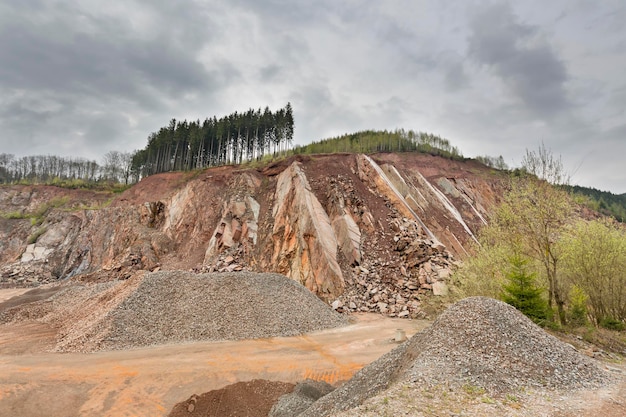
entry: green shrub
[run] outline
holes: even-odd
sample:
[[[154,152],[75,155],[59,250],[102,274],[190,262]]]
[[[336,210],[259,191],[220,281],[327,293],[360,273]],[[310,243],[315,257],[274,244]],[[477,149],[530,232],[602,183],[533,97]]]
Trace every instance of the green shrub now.
[[[18,210],[14,211],[13,211],[0,214],[0,217],[2,217],[6,219],[25,219],[29,217],[29,215]]]
[[[570,291],[569,296],[570,301],[569,318],[570,324],[573,326],[585,326],[588,322],[588,316],[587,305],[588,297],[584,291],[578,286],[574,285]]]
[[[601,328],[602,327],[606,329],[618,331],[623,331],[626,327],[622,321],[615,319],[607,317],[607,318],[602,319],[599,324]]]

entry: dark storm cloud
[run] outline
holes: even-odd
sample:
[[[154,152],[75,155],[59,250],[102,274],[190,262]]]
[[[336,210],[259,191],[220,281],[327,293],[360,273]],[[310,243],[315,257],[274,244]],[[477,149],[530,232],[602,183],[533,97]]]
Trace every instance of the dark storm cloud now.
[[[128,22],[121,19],[81,15],[79,10],[67,10],[66,14],[60,14],[57,10],[43,25],[35,19],[22,18],[12,22],[5,22],[0,32],[0,61],[12,64],[0,66],[0,84],[6,88],[21,89],[47,89],[68,92],[96,94],[104,96],[124,94],[126,99],[131,98],[142,104],[157,99],[160,94],[181,94],[196,88],[205,89],[210,87],[210,75],[195,57],[195,50],[188,45],[162,33],[152,37],[145,38],[132,31]],[[75,29],[77,19],[86,21],[91,33],[81,32]]]
[[[100,150],[125,143],[115,143],[130,127],[126,114],[167,108],[170,102],[194,93],[209,98],[237,77],[237,72],[230,63],[213,59],[207,66],[199,60],[199,54],[204,45],[215,38],[210,29],[217,27],[204,5],[188,2],[184,7],[166,2],[152,2],[147,5],[130,1],[109,12],[106,4],[97,9],[88,3],[17,1],[0,5],[0,76],[0,103],[1,123],[13,137],[30,138],[32,142],[47,140],[49,145],[58,144],[57,149],[66,149],[66,141],[83,142],[85,149]],[[16,151],[30,154],[33,147],[20,146]]]
[[[535,116],[550,117],[564,110],[570,109],[570,105],[565,88],[568,77],[565,66],[554,50],[540,35],[535,27],[521,23],[507,4],[493,4],[479,10],[471,20],[468,53],[470,57],[492,69],[508,87]]]

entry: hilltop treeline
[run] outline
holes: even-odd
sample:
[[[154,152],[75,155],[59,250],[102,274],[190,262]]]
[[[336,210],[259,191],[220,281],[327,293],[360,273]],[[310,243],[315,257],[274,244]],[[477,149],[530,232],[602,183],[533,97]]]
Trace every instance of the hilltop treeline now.
[[[418,132],[411,130],[398,129],[393,131],[381,130],[383,131],[367,130],[326,139],[293,149],[295,153],[307,154],[322,153],[352,152],[361,153],[388,152],[421,152],[453,159],[463,159],[461,152],[446,139],[430,133]]]
[[[586,206],[603,214],[612,217],[621,222],[626,222],[626,194],[617,195],[610,192],[598,190],[594,188],[578,186],[568,186],[564,188],[571,193],[584,197],[583,202]]]
[[[479,156],[475,157],[475,160],[481,163],[486,166],[500,170],[509,170],[508,166],[501,155],[497,157],[488,156],[487,154],[483,156]]]
[[[289,102],[285,107],[273,112],[267,106],[263,111],[251,109],[242,113],[236,112],[221,118],[207,118],[203,121],[177,121],[173,118],[168,125],[149,135],[147,147],[135,153],[132,159],[132,170],[141,177],[161,172],[176,170],[189,170],[224,164],[237,164],[257,158],[271,152],[276,153],[287,149],[293,141],[294,123],[292,106]]]
[[[172,119],[168,125],[150,134],[145,148],[131,153],[112,151],[104,155],[102,165],[92,160],[51,155],[26,156],[17,158],[11,154],[0,154],[0,183],[34,183],[91,188],[95,183],[108,182],[129,184],[149,175],[168,171],[196,169],[225,164],[239,164],[268,154],[286,151],[293,143],[294,125],[293,108],[288,102],[285,107],[273,112],[269,108],[245,111],[241,113],[235,112],[227,116],[207,118],[203,122]]]

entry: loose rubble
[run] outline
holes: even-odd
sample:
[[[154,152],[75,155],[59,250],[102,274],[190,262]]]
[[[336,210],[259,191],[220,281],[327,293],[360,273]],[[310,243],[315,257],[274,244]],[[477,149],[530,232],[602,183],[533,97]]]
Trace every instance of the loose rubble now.
[[[299,382],[291,392],[280,397],[278,401],[272,407],[267,417],[293,417],[303,412],[318,399],[332,392],[335,388],[331,385],[323,381],[318,381],[307,379],[307,380]]]
[[[398,318],[424,318],[426,313],[421,310],[420,299],[428,294],[439,296],[447,295],[448,290],[446,281],[457,264],[444,246],[426,237],[417,222],[404,218],[392,218],[390,222],[390,228],[394,233],[393,240],[395,244],[393,248],[395,261],[383,261],[365,255],[362,263],[353,268],[353,278],[348,280],[346,291],[331,304],[334,309],[341,312],[375,312]],[[377,253],[366,249],[364,253]],[[365,247],[370,246],[365,241]]]
[[[205,264],[198,268],[191,269],[191,272],[198,273],[215,273],[213,272],[226,273],[244,271],[251,271],[250,267],[246,264],[245,257],[245,250],[243,246],[237,245],[223,252],[219,253],[214,261]]]

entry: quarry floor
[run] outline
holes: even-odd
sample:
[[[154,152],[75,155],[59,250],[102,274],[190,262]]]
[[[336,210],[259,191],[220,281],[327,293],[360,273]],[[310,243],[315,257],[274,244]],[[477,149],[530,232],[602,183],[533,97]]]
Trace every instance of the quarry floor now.
[[[409,337],[429,325],[428,321],[393,319],[374,314],[353,315],[353,323],[346,327],[316,332],[300,336],[251,340],[164,345],[146,348],[85,354],[48,352],[54,345],[56,331],[48,325],[34,322],[0,326],[0,416],[40,417],[111,416],[166,416],[176,403],[186,400],[192,395],[214,390],[239,381],[262,379],[295,383],[306,378],[321,379],[338,386],[361,368],[397,346],[394,338],[399,328]],[[599,417],[620,417],[626,415],[626,363],[620,361],[609,366],[624,376],[621,382],[599,390],[585,390],[555,397],[538,395],[529,397],[516,409],[509,407],[504,415],[518,416]],[[415,398],[424,411],[437,403],[435,411],[421,415],[448,415],[455,410],[463,409],[462,416],[491,416],[493,410],[484,411],[482,403],[462,397],[457,404],[449,393],[446,397],[447,405],[425,398]],[[20,289],[1,289],[0,302],[25,292]]]
[[[348,379],[361,368],[395,347],[394,337],[399,328],[409,337],[429,324],[425,321],[393,319],[371,314],[354,315],[354,323],[346,327],[322,331],[300,336],[228,342],[198,342],[120,351],[111,351],[87,354],[46,352],[54,346],[55,330],[44,324],[37,323],[3,326],[0,330],[0,415],[61,417],[84,416],[165,416],[176,403],[185,400],[195,393],[200,394],[235,382],[259,379],[296,382],[306,378],[321,379],[334,385]],[[0,301],[21,294],[23,290],[0,290]]]

